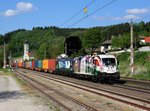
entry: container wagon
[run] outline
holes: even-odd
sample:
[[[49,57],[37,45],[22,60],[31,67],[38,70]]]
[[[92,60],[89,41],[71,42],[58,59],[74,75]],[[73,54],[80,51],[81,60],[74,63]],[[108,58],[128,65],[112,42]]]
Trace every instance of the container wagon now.
[[[43,62],[43,70],[46,72],[54,73],[56,69],[56,59],[44,59]]]
[[[43,69],[43,60],[38,60],[38,71],[42,71]]]

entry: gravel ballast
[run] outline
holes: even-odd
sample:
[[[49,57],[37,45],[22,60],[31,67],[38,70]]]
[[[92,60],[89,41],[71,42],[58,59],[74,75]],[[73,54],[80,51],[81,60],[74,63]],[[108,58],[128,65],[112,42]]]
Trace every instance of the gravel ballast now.
[[[44,99],[39,96],[35,94],[34,95],[34,91],[30,91],[31,89],[23,87],[20,86],[12,76],[2,74],[1,72],[0,74],[0,111],[52,111],[57,110],[47,101],[49,100]]]

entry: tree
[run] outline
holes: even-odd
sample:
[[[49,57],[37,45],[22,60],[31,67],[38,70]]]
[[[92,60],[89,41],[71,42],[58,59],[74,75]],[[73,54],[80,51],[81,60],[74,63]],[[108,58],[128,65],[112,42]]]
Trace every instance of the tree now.
[[[3,66],[3,47],[1,45],[0,52],[0,68],[4,67]]]
[[[4,44],[4,39],[3,35],[0,35],[0,45]]]
[[[91,28],[93,29],[89,29],[84,35],[84,39],[83,37],[84,41],[83,45],[85,48],[89,48],[101,46],[99,45],[101,44],[103,39],[101,37],[101,30],[100,30],[97,28]]]
[[[129,48],[130,46],[130,35],[129,34],[125,34],[121,36],[120,41],[120,47],[123,48]]]
[[[116,36],[112,38],[111,46],[114,48],[120,48],[120,38]]]
[[[115,36],[112,40],[112,45],[111,43],[112,47],[117,48],[123,48],[121,49],[125,48],[129,48],[130,46],[130,36],[129,33],[123,35],[122,36],[116,37]]]
[[[42,43],[39,48],[37,52],[37,56],[39,56],[37,58],[39,59],[43,59],[48,56],[47,50],[48,48],[46,43]]]

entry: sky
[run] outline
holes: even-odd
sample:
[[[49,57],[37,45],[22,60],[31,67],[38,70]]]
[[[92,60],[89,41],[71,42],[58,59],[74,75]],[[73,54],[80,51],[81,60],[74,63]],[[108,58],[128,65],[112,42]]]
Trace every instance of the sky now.
[[[33,27],[39,27],[56,26],[62,28],[86,28],[100,26],[105,26],[117,24],[121,23],[130,22],[131,18],[133,19],[133,22],[140,22],[141,20],[146,22],[150,21],[150,0],[0,0],[0,34],[4,34],[14,30],[21,29],[32,30]]]

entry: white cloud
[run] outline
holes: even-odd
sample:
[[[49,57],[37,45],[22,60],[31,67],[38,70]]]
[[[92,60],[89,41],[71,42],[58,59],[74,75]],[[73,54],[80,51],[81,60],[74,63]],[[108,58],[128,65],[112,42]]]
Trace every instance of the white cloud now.
[[[5,16],[9,16],[7,17],[12,16],[13,16],[17,14],[17,11],[15,10],[9,9],[2,14]]]
[[[94,20],[95,19],[99,21],[103,21],[106,20],[106,17],[102,16],[94,16]]]
[[[99,21],[112,20],[120,20],[122,18],[120,17],[114,17],[110,15],[105,15],[107,16],[95,16],[93,17],[94,19]]]
[[[115,21],[126,20],[130,20],[132,18],[134,20],[141,19],[141,17],[137,14],[145,14],[149,12],[150,12],[150,9],[148,8],[140,8],[142,9],[138,8],[133,8],[135,9],[130,9],[126,10],[126,15],[122,16],[113,16],[110,14],[105,15],[107,16],[94,16],[93,18],[96,20],[101,21],[110,20]]]
[[[135,9],[130,9],[126,10],[126,13],[131,14],[144,14],[150,11],[148,10],[150,9],[144,8],[139,9],[137,8],[133,8]]]
[[[8,17],[17,15],[17,14],[25,12],[29,12],[34,10],[38,8],[34,7],[34,5],[28,2],[27,3],[23,2],[19,2],[18,4],[17,2],[16,9],[9,9],[4,12],[3,11],[3,15]]]
[[[18,11],[22,12],[31,11],[35,8],[34,7],[33,4],[29,3],[21,2],[19,2],[16,7]]]
[[[115,21],[122,20],[128,20],[132,19],[137,20],[135,19],[140,19],[140,17],[135,15],[126,15],[124,16],[112,17],[110,19]]]
[[[130,18],[135,19],[139,19],[139,17],[135,15],[127,15],[123,17],[125,20],[132,19]]]
[[[110,19],[114,21],[120,20],[124,18],[122,17],[111,17]]]
[[[138,19],[140,19],[140,17],[135,15],[131,15],[119,16],[114,16],[108,15],[110,16],[94,16],[93,18],[99,21],[112,20],[113,21],[126,20],[130,20],[131,18],[135,20]]]

